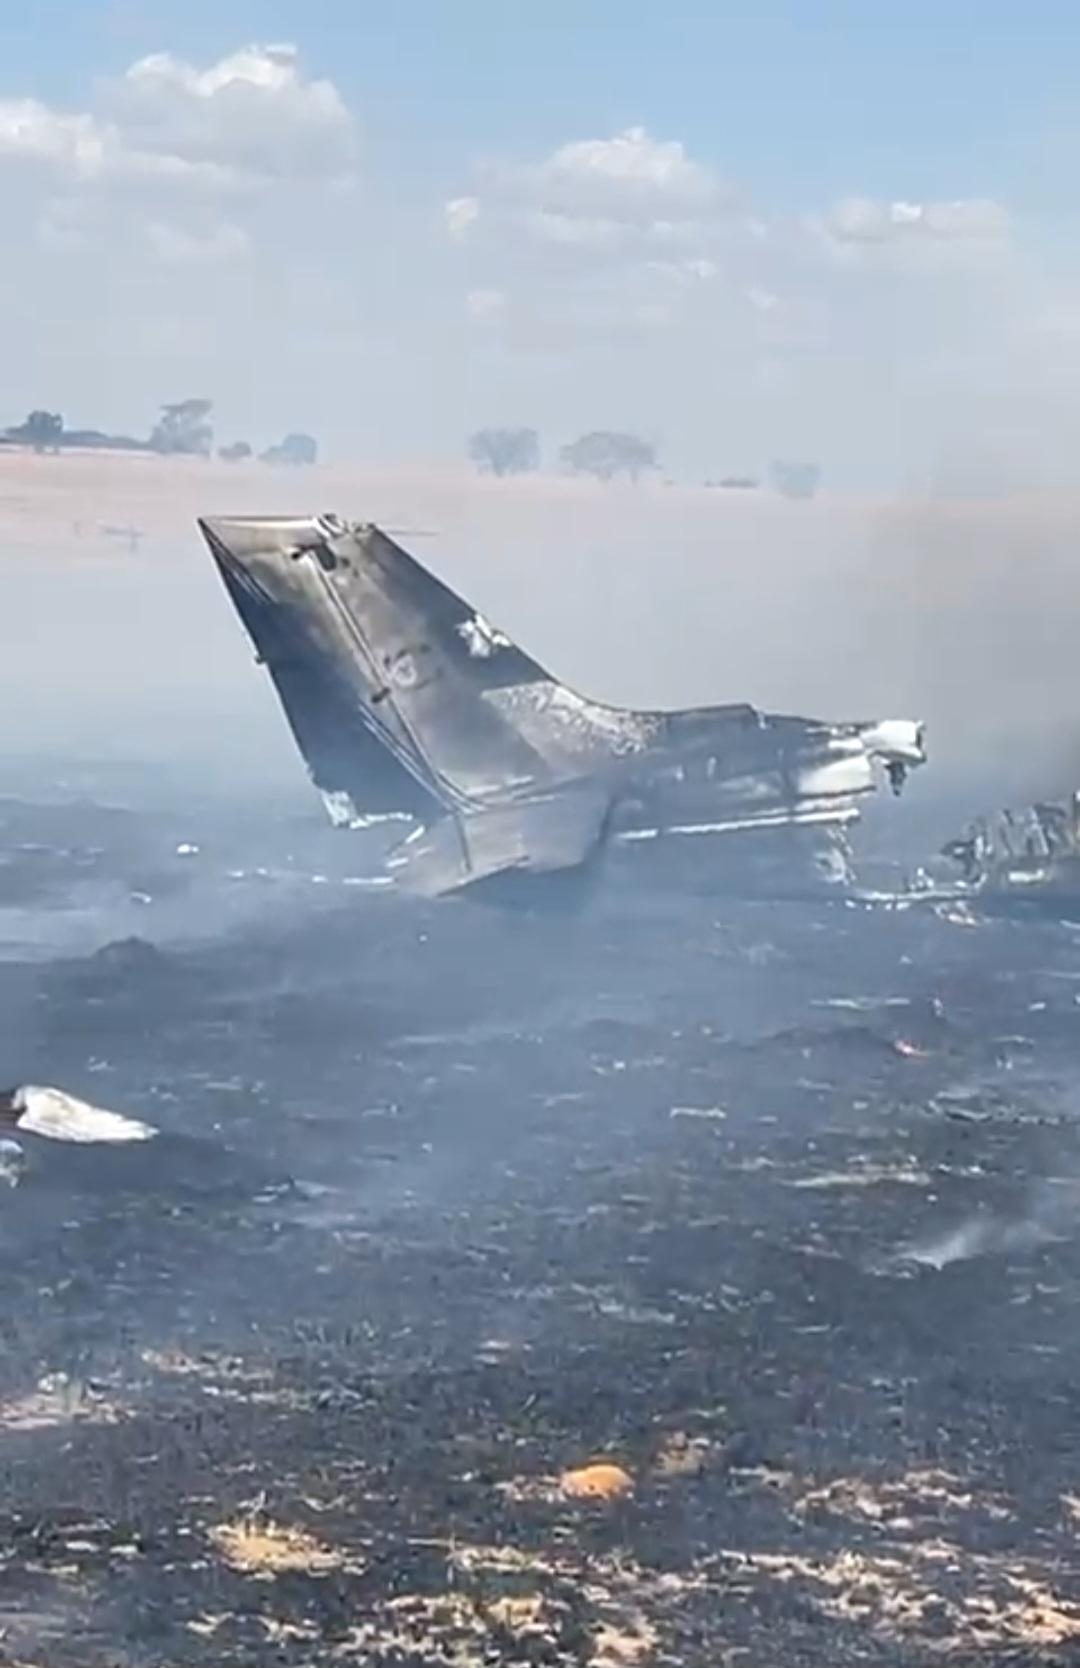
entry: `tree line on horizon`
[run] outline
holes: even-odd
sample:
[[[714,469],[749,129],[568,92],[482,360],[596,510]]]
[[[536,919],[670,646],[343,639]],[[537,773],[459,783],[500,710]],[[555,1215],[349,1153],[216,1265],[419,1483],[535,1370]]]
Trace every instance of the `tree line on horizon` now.
[[[65,450],[107,450],[171,456],[207,457],[214,455],[213,401],[201,398],[190,398],[161,406],[158,420],[146,438],[110,434],[94,429],[68,429],[60,412],[33,409],[20,425],[7,428],[0,433],[0,444],[29,448],[38,453],[59,453]],[[318,447],[315,438],[300,432],[287,434],[282,441],[258,454],[258,461],[270,465],[310,466],[318,462]],[[240,440],[218,447],[216,455],[225,462],[240,462],[257,456],[248,441]]]
[[[161,405],[159,418],[146,438],[112,434],[96,429],[69,429],[61,412],[33,409],[21,424],[0,431],[0,446],[21,447],[56,454],[66,450],[106,450],[166,456],[209,457],[215,455],[212,400],[190,398]],[[655,444],[629,431],[593,430],[562,446],[557,455],[560,470],[608,483],[621,476],[635,482],[662,468]],[[538,472],[542,462],[540,437],[533,427],[493,427],[479,429],[468,438],[468,456],[478,471],[503,477]],[[769,466],[769,482],[774,491],[790,500],[815,497],[822,474],[817,464],[792,464],[778,459]],[[318,460],[318,444],[311,435],[295,431],[256,455],[259,462],[273,466],[314,466]],[[217,447],[216,457],[231,464],[256,458],[253,447],[244,439]],[[704,485],[730,489],[757,489],[762,483],[754,476],[728,476]]]
[[[623,431],[593,430],[562,446],[557,454],[560,469],[568,474],[589,475],[606,484],[621,476],[636,483],[647,474],[661,470],[657,447],[638,435]],[[542,458],[540,438],[536,430],[528,427],[488,427],[472,433],[467,444],[468,458],[480,472],[505,477],[538,472]],[[820,485],[821,469],[817,464],[794,464],[775,459],[767,472],[772,490],[789,499],[808,499],[814,497]],[[753,476],[728,476],[704,485],[730,489],[757,489],[762,483]]]

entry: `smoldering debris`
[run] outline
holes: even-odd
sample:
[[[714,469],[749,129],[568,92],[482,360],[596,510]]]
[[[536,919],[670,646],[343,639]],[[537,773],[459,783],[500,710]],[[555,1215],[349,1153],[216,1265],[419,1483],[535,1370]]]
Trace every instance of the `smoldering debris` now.
[[[941,857],[951,864],[963,887],[971,892],[984,912],[1005,913],[1034,910],[1058,919],[1080,911],[1080,793],[1074,792],[1066,798],[1045,801],[1018,808],[1003,808],[975,820],[942,848]]]
[[[935,1238],[905,1247],[896,1256],[896,1265],[917,1264],[939,1271],[955,1263],[986,1255],[1026,1251],[1055,1237],[1035,1218],[1013,1222],[980,1214]]]
[[[1006,1257],[1012,1253],[1024,1253],[1052,1243],[1080,1236],[1080,1178],[1054,1177],[1027,1188],[1026,1196],[1010,1214],[983,1209],[951,1227],[902,1248],[896,1256],[897,1265],[917,1264],[940,1271],[952,1264],[986,1256]]]

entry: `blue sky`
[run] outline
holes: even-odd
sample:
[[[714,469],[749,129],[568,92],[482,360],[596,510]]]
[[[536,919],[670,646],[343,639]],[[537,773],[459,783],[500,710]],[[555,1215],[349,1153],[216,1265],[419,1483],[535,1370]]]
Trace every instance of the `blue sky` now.
[[[132,58],[165,47],[194,61],[219,57],[243,41],[295,40],[319,73],[329,72],[372,119],[393,126],[430,166],[444,145],[465,154],[494,147],[545,147],[576,131],[641,124],[678,137],[726,171],[749,174],[776,196],[848,189],[889,193],[1040,192],[1026,172],[1073,109],[1080,61],[1080,11],[1065,0],[906,0],[900,5],[874,5],[862,0],[764,0],[732,5],[720,0],[669,0],[663,8],[633,0],[550,0],[540,9],[502,0],[307,0],[188,0],[182,7],[153,0],[39,0],[34,8],[3,8],[0,17],[0,80],[4,90],[68,101],[81,99],[88,75],[121,71]]]
[[[0,10],[0,100],[38,99],[51,110],[113,118],[100,86],[119,82],[135,61],[159,52],[201,71],[250,44],[295,43],[307,80],[331,79],[356,129],[360,169],[355,220],[378,226],[383,273],[347,327],[378,316],[378,333],[361,362],[415,391],[438,343],[454,398],[435,396],[424,444],[449,448],[454,425],[499,406],[561,422],[558,389],[598,422],[606,400],[639,412],[655,403],[685,456],[704,457],[690,378],[703,356],[731,386],[734,416],[752,407],[760,435],[797,440],[828,392],[837,410],[833,450],[865,454],[863,400],[892,401],[889,446],[947,407],[935,444],[946,447],[992,390],[1002,410],[1013,394],[1060,409],[1059,350],[1045,351],[1043,325],[1072,342],[1080,309],[1074,248],[1080,8],[1047,0],[911,0],[889,7],[850,0],[670,1],[663,9],[628,0],[551,0],[542,9],[496,0],[191,0],[183,8],[153,0],[39,0],[36,8]],[[771,324],[751,356],[730,316],[690,299],[680,311],[645,290],[644,272],[678,278],[672,258],[646,245],[668,213],[656,200],[651,232],[637,215],[624,269],[596,243],[602,226],[629,225],[627,201],[554,225],[566,207],[566,171],[539,175],[568,145],[608,141],[627,128],[643,128],[649,146],[675,142],[700,176],[742,193],[745,243],[716,218],[683,264],[732,297],[734,285]],[[280,342],[296,321],[281,311],[281,270],[264,235],[274,228],[264,198],[239,229],[201,217],[198,236],[219,252],[246,244],[260,297],[244,322]],[[1011,221],[981,266],[953,225],[921,240],[867,219],[892,204],[990,203]],[[442,204],[456,197],[479,204],[478,231],[464,256],[447,245]],[[596,343],[599,296],[617,296],[622,335],[606,359]],[[148,193],[138,211],[162,219],[157,255],[194,232]],[[208,364],[211,352],[220,282],[200,293]],[[49,229],[74,211],[70,180],[48,200]],[[488,334],[453,336],[466,307],[488,319]],[[989,363],[995,320],[1007,307],[1008,352]],[[280,199],[279,230],[287,213],[313,214],[310,192]],[[244,387],[233,322],[221,313],[238,389]],[[119,204],[98,193],[97,212],[115,233]],[[178,321],[174,340],[192,350],[195,323]],[[406,402],[386,422],[404,436]],[[577,248],[574,272],[552,242]],[[537,213],[546,216],[547,247],[536,241]],[[146,285],[162,296],[165,279],[148,271]],[[660,342],[662,312],[674,334]]]

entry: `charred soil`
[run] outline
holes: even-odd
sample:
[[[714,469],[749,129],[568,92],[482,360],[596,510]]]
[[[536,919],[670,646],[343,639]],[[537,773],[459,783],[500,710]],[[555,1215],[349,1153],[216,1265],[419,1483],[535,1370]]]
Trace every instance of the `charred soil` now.
[[[21,1070],[152,1120],[166,1132],[144,1151],[34,1150],[24,1181],[0,1197],[0,1663],[75,1668],[317,1664],[748,1668],[1072,1663],[1080,1660],[1080,1341],[1078,932],[1062,924],[971,923],[926,913],[614,898],[579,921],[524,924],[453,905],[434,910],[336,897],[296,918],[181,951],[132,944],[86,960],[5,966],[5,993],[25,1038]]]

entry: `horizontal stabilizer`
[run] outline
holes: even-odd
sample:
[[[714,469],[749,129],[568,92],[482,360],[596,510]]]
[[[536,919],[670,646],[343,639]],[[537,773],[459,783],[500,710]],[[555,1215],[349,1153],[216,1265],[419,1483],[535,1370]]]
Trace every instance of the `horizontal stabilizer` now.
[[[422,833],[413,835],[397,848],[387,864],[401,888],[430,898],[461,890],[509,873],[537,875],[581,868],[599,848],[604,840],[611,803],[607,792],[586,782],[543,794],[505,802],[457,817],[446,817]]]

